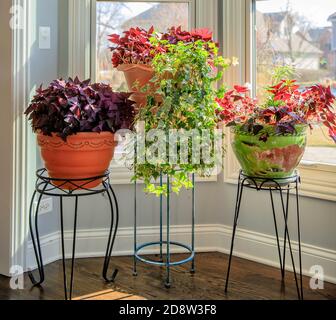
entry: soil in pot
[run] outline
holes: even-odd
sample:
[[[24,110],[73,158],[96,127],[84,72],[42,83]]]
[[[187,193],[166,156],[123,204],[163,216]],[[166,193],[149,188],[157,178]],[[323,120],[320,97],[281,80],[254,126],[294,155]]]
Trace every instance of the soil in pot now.
[[[110,132],[95,133],[89,132],[87,133],[78,133],[75,135],[68,136],[66,142],[55,134],[51,136],[46,136],[42,134],[37,135],[38,144],[41,149],[41,156],[50,177],[58,179],[83,179],[91,177],[98,177],[104,175],[109,166],[114,154],[115,145],[114,134]],[[98,186],[103,181],[101,179],[94,181],[78,181],[75,183],[83,188],[93,188]],[[53,183],[62,189],[69,190],[77,189],[77,187],[64,181],[53,181]]]

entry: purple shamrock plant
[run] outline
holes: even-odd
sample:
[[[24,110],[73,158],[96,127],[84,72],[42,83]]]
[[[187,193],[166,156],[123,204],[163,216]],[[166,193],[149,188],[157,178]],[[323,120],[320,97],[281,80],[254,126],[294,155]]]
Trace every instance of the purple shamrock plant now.
[[[113,133],[121,129],[132,129],[135,115],[134,106],[134,102],[129,99],[130,93],[125,93],[113,92],[111,86],[106,84],[100,83],[91,84],[90,80],[80,81],[77,76],[74,80],[70,78],[67,80],[60,79],[52,81],[46,89],[38,88],[35,95],[25,113],[29,118],[34,132],[40,132],[46,135],[51,136],[54,132],[65,141],[68,136],[81,132],[98,132],[108,131]]]

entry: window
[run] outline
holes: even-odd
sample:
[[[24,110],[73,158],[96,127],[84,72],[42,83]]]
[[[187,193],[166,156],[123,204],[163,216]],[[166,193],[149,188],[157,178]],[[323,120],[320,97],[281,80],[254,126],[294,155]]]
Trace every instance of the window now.
[[[225,0],[223,8],[223,32],[222,39],[225,56],[239,56],[240,68],[231,69],[226,80],[228,84],[252,82],[255,92],[260,92],[260,88],[268,82],[269,77],[267,67],[272,68],[275,63],[280,61],[284,63],[292,58],[284,49],[288,38],[284,37],[286,27],[281,16],[288,11],[296,14],[295,23],[291,33],[287,35],[292,37],[294,33],[297,39],[304,35],[305,47],[309,51],[315,51],[309,54],[300,52],[301,40],[295,44],[296,51],[293,55],[301,76],[300,81],[301,85],[317,82],[331,83],[334,91],[336,82],[335,65],[336,60],[332,42],[333,37],[335,37],[333,21],[336,10],[336,0]],[[299,168],[302,179],[302,184],[300,190],[301,195],[334,201],[336,201],[336,178],[335,147],[324,137],[324,133],[319,133],[310,137],[309,145],[305,158]],[[228,183],[236,183],[239,170],[239,165],[230,146],[230,131],[227,130],[227,139],[228,148],[224,162],[224,181]],[[329,31],[332,35],[325,38],[314,34],[324,31],[327,36]],[[320,60],[313,59],[314,53],[321,52]],[[276,36],[280,40],[275,43],[269,41]],[[272,20],[273,24],[267,24],[268,20]],[[308,78],[307,71],[311,72]],[[323,44],[318,42],[323,39]],[[306,71],[306,81],[304,76]],[[323,150],[323,154],[318,150]]]
[[[261,94],[263,87],[268,83],[273,65],[289,64],[295,66],[298,73],[299,84],[305,86],[320,83],[331,85],[332,90],[336,95],[336,0],[269,0],[265,1],[257,0],[255,8],[256,30],[255,40],[256,60],[256,94]],[[304,158],[304,162],[317,163],[336,165],[336,146],[327,135],[327,131],[319,127],[312,134],[308,134],[308,146]]]
[[[159,31],[164,31],[173,25],[180,26],[187,30],[192,24],[191,17],[192,7],[192,1],[178,1],[160,1],[156,2],[150,1],[97,1],[96,6],[96,69],[96,80],[100,82],[105,82],[110,83],[115,90],[123,91],[127,91],[127,88],[123,73],[113,69],[111,61],[111,52],[109,49],[110,44],[107,39],[109,34],[115,33],[122,34],[123,31],[136,26],[142,27],[148,29],[153,26]]]

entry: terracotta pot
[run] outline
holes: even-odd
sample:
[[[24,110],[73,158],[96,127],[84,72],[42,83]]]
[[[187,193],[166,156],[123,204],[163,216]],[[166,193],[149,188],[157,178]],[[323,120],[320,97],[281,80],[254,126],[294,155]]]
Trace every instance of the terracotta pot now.
[[[80,133],[68,137],[66,143],[54,133],[51,137],[40,134],[37,135],[37,140],[41,150],[41,155],[50,178],[60,179],[79,179],[100,176],[104,174],[108,168],[113,157],[116,144],[114,140],[114,134],[110,132],[94,133],[89,132],[87,133]],[[71,184],[64,184],[64,181],[53,181],[54,184],[66,190],[72,190],[77,188]],[[97,180],[84,185],[83,188],[94,188],[100,184],[102,180]],[[87,181],[79,181],[75,184],[81,185]]]
[[[138,88],[140,88],[144,86],[149,83],[149,81],[153,78],[154,74],[152,67],[146,65],[138,64],[122,64],[117,67],[117,70],[123,72],[130,92],[139,92]]]
[[[136,104],[136,108],[137,110],[143,107],[147,104],[147,98],[148,94],[147,93],[135,92],[130,96],[130,100],[134,101]],[[157,94],[156,93],[155,98],[156,102],[161,103],[163,102],[162,96]]]

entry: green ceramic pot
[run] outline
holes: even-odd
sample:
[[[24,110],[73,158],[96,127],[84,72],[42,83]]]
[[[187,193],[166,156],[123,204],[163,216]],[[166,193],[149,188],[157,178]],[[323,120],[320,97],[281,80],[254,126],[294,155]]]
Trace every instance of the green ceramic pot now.
[[[267,128],[270,135],[266,141],[260,140],[261,134],[255,135],[247,133],[241,131],[239,127],[234,127],[232,130],[232,148],[242,168],[244,174],[255,177],[277,179],[283,179],[292,177],[296,168],[299,164],[301,160],[305,150],[307,138],[306,135],[307,126],[296,126],[296,133],[292,135],[276,135],[272,127]]]

